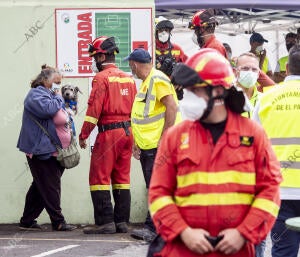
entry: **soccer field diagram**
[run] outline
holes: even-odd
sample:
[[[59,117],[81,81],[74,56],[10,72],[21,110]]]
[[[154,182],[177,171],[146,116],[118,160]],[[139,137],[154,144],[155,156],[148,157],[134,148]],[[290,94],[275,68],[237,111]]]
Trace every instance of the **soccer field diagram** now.
[[[95,13],[96,37],[104,35],[107,36],[114,36],[117,46],[119,47],[120,53],[116,55],[116,63],[120,69],[126,72],[130,72],[130,70],[128,62],[123,60],[131,51],[131,18],[130,13],[120,12],[114,12],[112,13]]]

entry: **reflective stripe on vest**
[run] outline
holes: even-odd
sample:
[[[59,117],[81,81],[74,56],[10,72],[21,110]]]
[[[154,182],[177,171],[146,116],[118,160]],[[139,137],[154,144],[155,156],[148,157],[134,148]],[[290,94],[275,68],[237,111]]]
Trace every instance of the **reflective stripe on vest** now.
[[[292,81],[285,81],[282,85],[278,86],[264,94],[261,100],[259,114],[260,120],[270,139],[276,155],[281,165],[281,170],[283,177],[282,187],[289,187],[300,188],[300,129],[299,131],[300,123],[299,118],[300,106],[300,80],[296,80]],[[279,116],[281,120],[277,120]]]
[[[141,88],[140,92],[136,95],[134,103],[132,109],[131,117],[132,125],[132,129],[136,144],[143,150],[156,148],[161,135],[164,124],[165,111],[166,109],[162,103],[160,108],[155,109],[156,99],[156,94],[155,85],[156,81],[163,81],[171,85],[169,78],[165,76],[159,71],[152,69],[150,74],[149,83],[145,88]],[[174,100],[178,103],[175,91],[172,85],[172,88]],[[178,112],[176,121],[179,122],[180,113]],[[146,90],[146,92],[142,92],[142,90]]]
[[[169,52],[169,50],[165,51],[162,53],[161,51],[157,50],[156,51],[156,55],[158,56],[163,55],[167,55]],[[171,55],[174,56],[180,56],[180,50],[171,50]]]
[[[130,77],[124,77],[110,76],[112,77],[108,77],[108,80],[110,83],[115,82],[122,84],[126,83],[130,83],[134,84],[134,80]]]

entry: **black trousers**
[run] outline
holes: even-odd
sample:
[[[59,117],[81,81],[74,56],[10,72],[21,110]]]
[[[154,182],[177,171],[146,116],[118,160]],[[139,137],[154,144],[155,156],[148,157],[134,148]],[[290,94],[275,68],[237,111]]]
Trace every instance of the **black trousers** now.
[[[140,160],[144,177],[146,185],[146,188],[149,189],[149,186],[151,178],[153,167],[157,151],[157,148],[153,148],[155,149],[143,150],[141,148]],[[144,224],[145,226],[146,227],[154,232],[155,232],[155,227],[151,218],[149,211],[147,212],[147,216]]]
[[[45,208],[50,217],[51,222],[53,227],[57,227],[61,223],[65,222],[64,217],[62,213],[60,205],[61,197],[61,177],[63,173],[64,169],[58,162],[54,156],[46,160],[41,160],[34,156],[31,160],[28,156],[26,161],[28,162],[33,179],[33,181],[27,193],[25,201],[25,205],[23,215],[20,221],[21,224],[31,225],[35,220],[39,216],[43,210]]]

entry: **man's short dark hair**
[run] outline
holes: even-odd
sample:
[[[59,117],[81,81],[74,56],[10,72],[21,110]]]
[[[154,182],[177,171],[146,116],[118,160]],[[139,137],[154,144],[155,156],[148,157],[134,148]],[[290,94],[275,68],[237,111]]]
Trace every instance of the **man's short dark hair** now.
[[[290,38],[296,39],[297,38],[297,34],[292,32],[290,32],[286,34],[285,39]]]
[[[290,49],[289,54],[288,61],[288,65],[289,73],[292,75],[300,75],[300,45],[295,45]]]

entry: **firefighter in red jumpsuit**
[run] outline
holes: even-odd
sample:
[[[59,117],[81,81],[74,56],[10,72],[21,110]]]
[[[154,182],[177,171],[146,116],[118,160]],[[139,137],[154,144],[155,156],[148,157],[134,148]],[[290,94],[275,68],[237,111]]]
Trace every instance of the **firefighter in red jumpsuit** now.
[[[171,31],[175,28],[172,22],[168,20],[162,20],[157,23],[155,35],[156,39],[156,68],[162,71],[167,75],[170,76],[172,72],[174,64],[180,62],[186,62],[187,57],[181,47],[175,43],[171,43],[170,39],[171,35]]]
[[[156,157],[149,192],[149,199],[150,211],[159,236],[149,246],[149,256],[194,257],[198,256],[217,257],[223,256],[246,257],[255,257],[254,246],[265,238],[272,226],[278,213],[280,201],[279,196],[279,184],[282,180],[279,164],[263,129],[253,121],[240,115],[244,108],[245,96],[232,85],[234,78],[230,63],[214,49],[202,49],[183,64],[178,64],[172,75],[174,83],[185,88],[184,95],[181,106],[185,116],[189,119],[169,129],[163,137]]]
[[[156,25],[156,30],[155,34],[156,42],[156,68],[162,71],[168,76],[170,76],[177,62],[178,63],[187,61],[187,56],[179,45],[172,43],[170,39],[171,37],[171,31],[175,28],[172,22],[168,20],[160,20]],[[178,100],[182,100],[183,93],[182,89],[176,86],[175,88]]]
[[[93,79],[92,84],[92,90],[88,102],[88,106],[86,114],[79,138],[79,143],[81,148],[86,148],[86,140],[96,125],[99,131],[92,151],[89,180],[91,195],[94,211],[95,226],[88,227],[84,229],[84,233],[89,234],[116,233],[114,232],[126,233],[130,212],[130,167],[133,139],[130,124],[130,114],[136,92],[136,86],[133,78],[115,66],[115,55],[119,50],[115,43],[114,37],[101,36],[95,39],[89,47],[89,53],[94,59],[94,63],[98,72]],[[111,202],[110,186],[111,184],[115,204],[113,209]]]
[[[226,50],[222,43],[216,38],[214,32],[215,32],[215,28],[218,24],[218,22],[215,17],[215,10],[213,9],[208,9],[206,10],[200,10],[194,14],[190,23],[189,24],[189,28],[193,30],[194,30],[194,36],[193,41],[197,44],[198,44],[200,48],[211,48],[215,49],[221,53],[224,57],[228,58]]]

